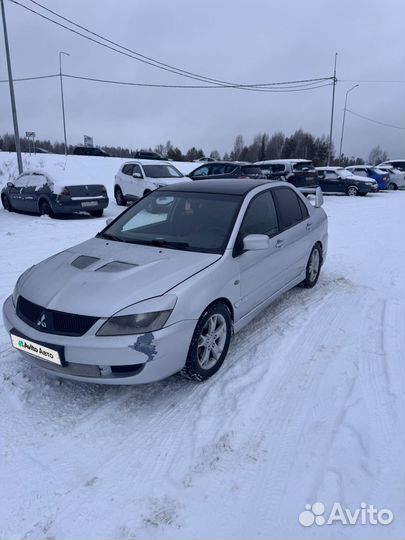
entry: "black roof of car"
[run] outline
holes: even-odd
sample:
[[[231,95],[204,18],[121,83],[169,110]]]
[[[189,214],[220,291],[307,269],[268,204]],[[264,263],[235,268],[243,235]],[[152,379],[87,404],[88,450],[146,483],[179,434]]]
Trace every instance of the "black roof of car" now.
[[[260,180],[252,179],[238,179],[230,178],[228,179],[197,180],[177,183],[175,185],[159,188],[159,192],[165,192],[163,191],[174,192],[172,191],[220,194],[243,195],[254,189],[265,184],[273,185],[275,183],[265,179]]]

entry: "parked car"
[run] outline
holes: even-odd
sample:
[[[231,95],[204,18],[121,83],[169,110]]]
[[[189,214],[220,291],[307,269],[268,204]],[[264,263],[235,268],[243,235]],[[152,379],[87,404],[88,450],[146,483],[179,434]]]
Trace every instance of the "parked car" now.
[[[317,167],[319,185],[324,193],[335,194],[345,194],[349,196],[363,195],[364,196],[371,192],[378,192],[378,185],[376,181],[372,179],[365,178],[361,176],[356,176],[342,167]]]
[[[373,179],[377,181],[379,190],[383,190],[387,188],[389,181],[389,175],[383,171],[375,167],[367,165],[360,165],[356,166],[349,166],[345,168],[356,176],[360,176]]]
[[[312,161],[303,159],[280,159],[278,160],[269,160],[256,162],[255,165],[259,166],[268,179],[286,181],[297,187],[306,187],[310,188],[318,186],[317,177],[317,173],[313,164]]]
[[[397,160],[393,159],[395,160],[387,160],[377,166],[379,169],[381,165],[382,167],[389,166],[394,167],[399,170],[405,175],[405,160]]]
[[[379,166],[378,169],[388,174],[389,176],[389,181],[386,189],[393,190],[404,189],[405,185],[405,178],[404,173],[392,166]]]
[[[213,161],[200,166],[187,175],[193,180],[221,179],[232,178],[243,178],[264,179],[265,177],[259,167],[245,162],[221,161]]]
[[[215,159],[210,157],[200,157],[202,158],[195,159],[194,162],[211,162],[215,161]]]
[[[146,151],[140,150],[142,151],[137,151],[135,152],[133,157],[136,159],[151,160],[162,160],[167,161],[167,159],[165,158],[160,154],[156,152],[150,151]]]
[[[13,294],[6,299],[3,308],[4,324],[11,337],[12,345],[34,364],[59,376],[82,381],[115,384],[133,384],[157,381],[179,371],[188,378],[201,382],[215,374],[224,362],[233,333],[239,331],[268,305],[286,291],[299,284],[308,288],[315,287],[327,252],[327,216],[321,207],[323,195],[318,187],[314,207],[294,187],[284,183],[248,180],[232,181],[189,182],[165,187],[150,193],[122,213],[95,237],[45,260],[24,272],[17,281]]]
[[[117,204],[124,207],[129,201],[135,201],[152,191],[160,187],[174,184],[185,180],[184,175],[173,165],[168,161],[146,161],[145,163],[138,160],[136,161],[128,161],[121,166],[115,177],[114,193]]]
[[[96,184],[74,183],[61,172],[52,174],[42,169],[28,170],[21,174],[12,182],[8,182],[1,192],[1,199],[4,208],[9,211],[23,211],[52,216],[85,211],[95,217],[101,217],[109,202],[107,191],[104,185]]]
[[[109,157],[109,154],[101,149],[96,147],[76,146],[73,151],[73,155],[92,156]]]

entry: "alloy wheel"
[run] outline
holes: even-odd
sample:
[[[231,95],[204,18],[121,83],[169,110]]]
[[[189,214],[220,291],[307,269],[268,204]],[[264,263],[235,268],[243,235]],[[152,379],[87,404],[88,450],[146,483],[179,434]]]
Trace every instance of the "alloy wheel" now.
[[[197,346],[197,359],[200,367],[205,370],[211,369],[217,362],[219,360],[224,349],[227,337],[227,327],[225,319],[220,313],[214,313],[206,322],[199,335]]]

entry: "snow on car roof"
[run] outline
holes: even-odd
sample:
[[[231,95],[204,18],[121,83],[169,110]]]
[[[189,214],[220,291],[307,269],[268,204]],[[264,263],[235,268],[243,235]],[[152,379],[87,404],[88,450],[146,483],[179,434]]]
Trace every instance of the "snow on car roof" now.
[[[65,186],[80,185],[105,184],[104,180],[97,171],[92,171],[91,168],[83,168],[80,163],[73,161],[61,159],[63,160],[48,165],[44,168],[36,167],[28,168],[24,170],[24,174],[32,172],[45,175],[52,183],[57,188],[62,188]]]
[[[276,164],[281,163],[279,164],[286,163],[297,163],[306,162],[310,164],[311,160],[298,158],[296,159],[290,158],[288,159],[280,159],[270,160],[258,161],[254,163],[255,165],[264,164]]]

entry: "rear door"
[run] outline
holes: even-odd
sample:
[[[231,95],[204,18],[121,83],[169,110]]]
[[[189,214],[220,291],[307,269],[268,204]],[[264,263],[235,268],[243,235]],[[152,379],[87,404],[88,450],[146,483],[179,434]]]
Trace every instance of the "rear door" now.
[[[121,188],[124,195],[125,196],[131,193],[131,184],[132,178],[133,164],[125,164],[122,168],[119,174],[119,183]]]
[[[13,207],[17,210],[26,210],[25,205],[25,195],[24,190],[30,175],[29,173],[25,173],[17,178],[14,182],[12,187],[10,188],[9,195],[10,200]]]
[[[306,205],[298,194],[292,189],[287,186],[273,188],[272,192],[274,197],[278,218],[280,233],[280,250],[282,253],[282,265],[285,270],[283,281],[284,286],[297,279],[305,270],[306,266],[312,247],[312,224],[309,212]]]

